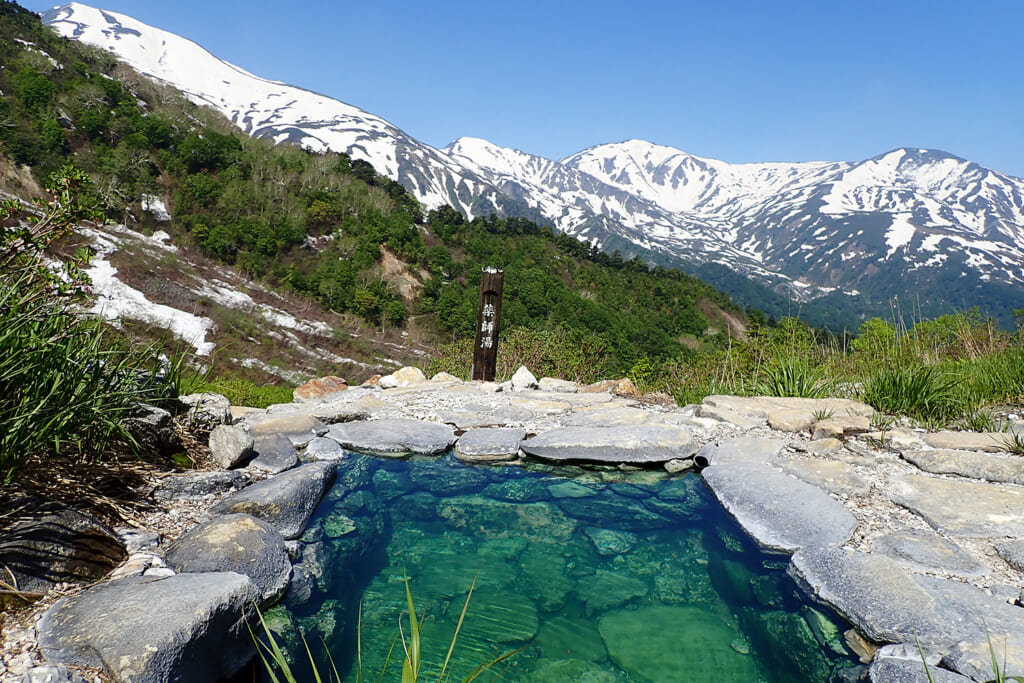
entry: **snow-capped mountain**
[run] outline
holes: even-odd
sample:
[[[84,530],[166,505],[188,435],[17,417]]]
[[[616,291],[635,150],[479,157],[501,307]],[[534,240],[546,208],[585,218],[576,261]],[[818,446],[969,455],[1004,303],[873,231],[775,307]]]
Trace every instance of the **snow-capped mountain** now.
[[[550,221],[559,229],[610,250],[675,265],[719,264],[804,302],[833,292],[864,293],[876,301],[910,292],[921,301],[999,308],[1005,316],[1012,307],[1024,307],[1024,182],[939,151],[901,148],[862,162],[828,162],[731,164],[636,140],[595,146],[557,162],[471,138],[459,138],[441,151],[419,142],[382,118],[317,93],[257,77],[210,54],[195,43],[121,15],[74,3],[48,11],[43,19],[62,34],[111,51],[139,71],[185,92],[193,101],[215,107],[251,135],[300,144],[311,149],[343,151],[371,163],[378,172],[399,181],[428,208],[450,203],[471,216],[494,212]]]

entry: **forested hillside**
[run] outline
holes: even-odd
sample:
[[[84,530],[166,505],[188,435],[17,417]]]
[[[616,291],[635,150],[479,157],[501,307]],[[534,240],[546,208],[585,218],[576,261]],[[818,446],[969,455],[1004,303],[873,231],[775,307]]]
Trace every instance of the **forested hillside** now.
[[[624,260],[527,220],[478,217],[468,220],[450,207],[426,214],[400,185],[376,174],[370,165],[341,154],[318,154],[247,137],[212,111],[194,106],[178,93],[150,82],[105,54],[58,37],[14,2],[0,4],[0,90],[0,156],[4,162],[3,188],[25,198],[36,194],[52,172],[69,161],[92,177],[95,197],[107,218],[145,232],[159,228],[170,233],[175,244],[220,261],[278,291],[309,297],[334,311],[352,314],[379,328],[415,326],[418,337],[443,341],[472,336],[481,266],[505,268],[504,327],[567,331],[571,338],[595,340],[609,371],[626,372],[640,359],[663,360],[692,355],[692,348],[722,346],[729,331],[720,318],[723,311],[737,311],[727,296],[681,272]],[[159,221],[164,205],[174,219]]]

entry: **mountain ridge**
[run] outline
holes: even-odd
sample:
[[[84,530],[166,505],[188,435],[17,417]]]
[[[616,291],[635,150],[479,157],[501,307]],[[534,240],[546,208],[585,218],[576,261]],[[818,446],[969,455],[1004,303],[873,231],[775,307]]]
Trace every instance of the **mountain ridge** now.
[[[839,291],[877,307],[900,290],[893,283],[905,279],[929,310],[978,305],[989,307],[1006,322],[1013,307],[1024,307],[1024,295],[1013,292],[1024,279],[1024,182],[940,150],[901,147],[861,161],[766,162],[731,164],[638,139],[595,145],[557,161],[472,138],[457,138],[440,150],[419,142],[382,118],[315,92],[262,78],[222,61],[192,42],[120,15],[73,3],[47,12],[43,19],[61,33],[107,49],[145,73],[183,90],[188,96],[218,109],[248,134],[321,150],[343,151],[372,164],[377,171],[403,184],[427,209],[450,204],[469,217],[493,213],[551,223],[557,229],[607,250],[692,269],[717,264],[804,303]],[[155,60],[146,42],[159,44],[169,56]],[[177,48],[180,40],[202,50],[199,56]],[[214,85],[209,74],[223,74],[227,66],[234,71]]]

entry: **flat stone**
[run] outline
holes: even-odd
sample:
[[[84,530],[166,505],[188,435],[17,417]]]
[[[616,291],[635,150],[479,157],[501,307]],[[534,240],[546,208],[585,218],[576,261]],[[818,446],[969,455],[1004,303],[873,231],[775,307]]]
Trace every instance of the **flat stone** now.
[[[898,561],[903,562],[918,570],[931,571],[939,570],[966,578],[977,577],[986,574],[985,568],[960,547],[930,530],[905,530],[892,533],[876,539],[872,544],[872,552],[886,555]]]
[[[598,494],[603,489],[600,485],[592,487],[572,480],[567,480],[547,485],[547,488],[552,497],[557,499],[590,497]]]
[[[231,514],[215,518],[188,531],[168,548],[165,557],[166,564],[178,573],[235,572],[248,576],[261,594],[264,604],[274,601],[282,596],[287,588],[292,569],[282,535],[268,523],[246,514]]]
[[[104,583],[58,601],[43,617],[39,624],[39,643],[43,655],[50,663],[101,669],[116,681],[209,681],[229,678],[252,658],[253,642],[245,621],[253,617],[253,607],[261,595],[246,576],[232,572],[179,574],[159,579],[132,577]]]
[[[697,450],[697,444],[688,430],[680,427],[664,425],[643,425],[615,427],[565,427],[549,431],[523,442],[521,446],[524,452],[539,458],[560,461],[584,461],[614,463],[663,463],[673,459],[686,458]]]
[[[270,435],[280,435],[286,437],[297,447],[304,445],[317,436],[322,436],[328,429],[324,421],[309,413],[297,413],[293,415],[252,415],[244,419],[244,423],[249,425],[255,438]]]
[[[970,678],[955,679],[958,681],[963,680],[990,681],[995,679],[992,664],[992,652],[994,652],[1002,673],[1011,676],[1024,676],[1024,635],[1017,633],[996,635],[989,638],[961,642],[956,644],[950,653],[943,657],[941,661],[942,666],[952,669]]]
[[[833,416],[860,415],[869,417],[876,412],[872,407],[864,403],[848,399],[833,398],[817,399],[793,397],[744,397],[725,395],[714,395],[703,398],[702,405],[725,408],[749,415],[767,418],[774,412],[782,410],[804,411],[808,416],[831,412]]]
[[[604,408],[587,410],[577,412],[562,421],[565,426],[595,427],[604,427],[645,424],[651,421],[651,412],[636,408],[615,406]]]
[[[939,474],[954,474],[959,476],[996,482],[1024,485],[1024,458],[1018,456],[1000,455],[970,451],[950,450],[907,451],[902,457],[924,471]]]
[[[302,403],[328,400],[344,391],[348,390],[348,384],[343,378],[332,376],[327,376],[311,380],[293,390],[293,398],[296,403]]]
[[[1018,571],[1024,572],[1024,540],[1003,541],[993,545],[998,555],[1012,567]]]
[[[303,454],[306,461],[329,460],[337,460],[344,459],[346,452],[337,441],[324,437],[316,437],[307,444]]]
[[[208,445],[214,462],[223,469],[230,469],[242,463],[251,456],[254,442],[254,437],[247,426],[239,425],[216,425],[210,433]]]
[[[538,382],[538,388],[542,391],[546,391],[560,393],[577,393],[579,390],[579,385],[575,382],[549,377],[543,377]]]
[[[609,571],[598,569],[595,573],[581,578],[576,587],[576,592],[579,598],[585,605],[585,610],[588,615],[600,614],[610,609],[623,605],[632,600],[646,596],[651,591],[651,586],[644,580],[626,572]]]
[[[295,539],[301,535],[312,513],[336,475],[336,464],[332,462],[313,462],[293,469],[252,485],[224,499],[210,509],[210,514],[246,513],[270,523],[288,540]]]
[[[468,431],[461,437],[456,445],[455,454],[458,459],[467,461],[488,462],[515,460],[519,455],[519,445],[525,435],[525,431],[521,429],[509,428],[492,428],[488,429],[475,429]]]
[[[804,481],[829,492],[840,494],[844,496],[858,496],[867,495],[871,489],[871,483],[855,472],[852,466],[845,462],[833,460],[811,459],[789,459],[776,462],[778,467]]]
[[[699,405],[694,413],[696,417],[708,419],[733,425],[741,429],[753,429],[765,426],[767,421],[763,418],[749,415],[724,407],[705,405]]]
[[[773,430],[792,433],[806,432],[810,430],[815,421],[812,413],[802,409],[795,409],[785,408],[770,412],[767,419],[767,423]]]
[[[531,417],[539,415],[554,415],[564,413],[572,409],[572,404],[560,398],[556,400],[552,399],[546,400],[533,397],[519,396],[511,401],[510,406],[512,410]]]
[[[678,474],[696,467],[692,458],[681,459],[675,458],[664,463],[664,469],[670,474]]]
[[[893,492],[890,496],[892,501],[918,514],[935,529],[949,536],[964,538],[985,538],[1024,537],[1024,489],[1009,485],[989,484],[967,480],[945,480],[913,474],[908,474],[892,478]]]
[[[379,420],[332,425],[327,435],[348,450],[388,457],[404,457],[412,454],[435,455],[447,450],[457,441],[452,428],[448,425],[404,418],[387,418]]]
[[[865,433],[871,430],[870,418],[862,415],[844,415],[835,416],[815,422],[812,427],[812,439],[840,438],[846,435]]]
[[[993,452],[1005,452],[1009,449],[1006,444],[1006,434],[997,432],[940,431],[932,433],[926,433],[922,435],[922,439],[925,443],[933,448],[940,449]]]
[[[845,507],[819,488],[764,464],[735,462],[720,465],[714,464],[703,471],[703,478],[717,499],[765,552],[792,553],[804,547],[840,544],[848,539],[857,525],[857,520]]]
[[[959,643],[985,642],[987,633],[994,637],[1024,633],[1024,612],[965,583],[912,573],[903,565],[880,553],[864,553],[837,548],[806,548],[793,555],[788,572],[813,598],[835,609],[868,638],[876,642],[902,643],[919,639],[926,651],[947,652]],[[966,671],[950,666],[961,673]]]
[[[251,483],[252,479],[250,473],[234,470],[226,471],[194,471],[168,476],[161,479],[158,486],[153,493],[154,497],[160,500],[195,500],[209,496],[222,494],[243,488]]]
[[[43,665],[30,668],[26,670],[19,683],[87,683],[81,674],[64,666]],[[2,667],[0,673],[3,673]]]
[[[253,457],[249,464],[250,468],[272,474],[277,474],[292,468],[298,464],[298,458],[295,446],[289,438],[280,434],[262,434],[255,437],[253,449]]]
[[[710,442],[704,445],[694,456],[694,462],[699,467],[706,467],[716,464],[739,463],[751,462],[758,463],[772,463],[786,446],[787,442],[780,439],[771,439],[752,437],[742,437],[719,442]]]
[[[872,444],[876,444],[901,451],[911,449],[919,449],[927,446],[922,438],[923,433],[916,432],[900,428],[883,431],[870,431],[859,435],[861,439],[865,440]]]
[[[843,442],[836,438],[823,438],[805,442],[794,442],[793,446],[795,450],[810,453],[816,455],[820,455],[832,453],[839,451],[843,446]]]

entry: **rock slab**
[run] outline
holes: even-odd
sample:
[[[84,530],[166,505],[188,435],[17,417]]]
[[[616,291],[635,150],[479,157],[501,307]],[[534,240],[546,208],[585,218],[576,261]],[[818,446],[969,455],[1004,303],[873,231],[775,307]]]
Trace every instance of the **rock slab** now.
[[[681,427],[666,425],[637,425],[616,427],[564,427],[545,432],[522,443],[522,451],[539,458],[560,461],[584,461],[610,463],[663,463],[669,460],[690,457],[697,449],[698,445],[689,431]]]
[[[327,437],[336,440],[344,449],[386,457],[403,457],[414,454],[421,455],[436,455],[449,449],[456,441],[453,429],[448,425],[405,418],[386,418],[380,420],[344,423],[332,425],[327,433]]]
[[[460,460],[481,462],[504,461],[513,460],[518,457],[520,444],[525,435],[525,430],[513,428],[481,428],[467,431],[459,440],[456,446],[455,454]]]
[[[857,525],[856,519],[845,507],[818,488],[765,464],[751,463],[734,463],[727,465],[713,465],[703,471],[704,479],[722,505],[764,551],[789,554],[808,546],[829,546],[843,543],[848,539]]]
[[[950,480],[907,474],[893,479],[894,491],[889,497],[896,503],[918,514],[934,528],[950,536],[961,538],[1002,538],[1009,536],[1024,539],[1024,488],[1007,485],[986,484],[967,480]]]

